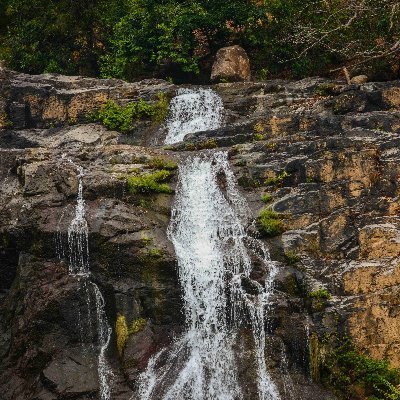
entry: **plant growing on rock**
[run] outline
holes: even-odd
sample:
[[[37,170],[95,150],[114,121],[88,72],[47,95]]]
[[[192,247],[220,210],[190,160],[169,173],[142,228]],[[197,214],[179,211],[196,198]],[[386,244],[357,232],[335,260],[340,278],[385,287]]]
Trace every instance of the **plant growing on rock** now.
[[[274,177],[268,177],[264,182],[265,185],[268,186],[278,186],[282,184],[285,179],[286,178],[290,176],[290,172],[289,174],[287,171],[283,171]]]
[[[133,129],[133,122],[136,120],[150,119],[155,122],[160,123],[165,120],[168,112],[169,101],[167,97],[164,93],[159,93],[157,96],[157,101],[153,104],[151,104],[142,99],[135,102],[130,103],[124,107],[111,100],[107,101],[100,110],[91,117],[92,120],[100,122],[108,128],[116,130],[121,132],[126,133]]]
[[[265,193],[262,197],[262,201],[267,204],[268,203],[270,203],[272,201],[273,197],[271,194],[272,193]]]
[[[171,173],[168,171],[163,169],[146,174],[143,174],[136,176],[129,177],[127,180],[128,189],[131,194],[138,194],[161,193],[165,193],[169,194],[174,192],[166,182],[171,178]]]
[[[129,335],[133,335],[138,333],[143,330],[147,323],[147,320],[143,318],[139,318],[135,320],[133,320],[131,325],[129,329]]]
[[[264,235],[269,237],[273,237],[281,234],[284,230],[284,225],[279,214],[272,210],[271,208],[267,207],[262,210],[259,215],[257,221],[258,226],[260,232]]]
[[[155,169],[160,170],[164,169],[165,170],[174,170],[178,168],[178,165],[174,162],[170,160],[166,160],[161,158],[153,158],[148,164],[149,167]]]
[[[340,339],[338,346],[326,356],[323,365],[323,379],[336,393],[344,398],[349,398],[350,394],[356,391],[363,394],[363,398],[367,398],[370,400],[400,400],[400,370],[390,367],[389,362],[385,360],[377,360],[370,357],[366,354],[359,352],[353,342],[347,338]]]
[[[115,329],[116,330],[117,346],[118,351],[121,356],[126,343],[126,342],[128,338],[128,329],[126,319],[124,315],[120,314],[117,317]]]

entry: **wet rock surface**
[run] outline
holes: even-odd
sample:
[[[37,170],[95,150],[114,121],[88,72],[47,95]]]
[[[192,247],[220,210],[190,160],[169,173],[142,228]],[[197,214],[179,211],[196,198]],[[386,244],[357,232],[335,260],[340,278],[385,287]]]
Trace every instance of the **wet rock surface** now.
[[[124,135],[87,121],[86,117],[110,98],[123,104],[141,97],[151,101],[158,92],[174,95],[177,87],[164,81],[148,81],[130,84],[115,80],[100,80],[52,75],[29,76],[2,69],[0,73],[0,332],[0,389],[4,399],[98,399],[95,332],[85,338],[87,352],[82,357],[80,332],[86,319],[77,320],[76,315],[85,313],[81,283],[74,277],[68,276],[66,240],[68,227],[74,215],[78,186],[76,164],[84,168],[84,194],[89,231],[90,271],[105,297],[107,317],[114,331],[107,354],[114,373],[112,388],[114,399],[129,399],[150,356],[169,343],[184,327],[174,250],[166,235],[173,199],[169,193],[131,194],[126,177],[153,171],[152,160],[161,159],[176,161],[194,151],[213,151],[219,147],[228,150],[237,181],[255,216],[265,206],[260,197],[269,193],[268,205],[279,214],[286,228],[283,234],[266,240],[279,269],[268,330],[267,360],[284,399],[335,399],[311,378],[312,334],[322,340],[324,335],[348,332],[360,350],[380,359],[387,358],[393,366],[400,366],[399,304],[400,292],[399,257],[400,245],[399,204],[400,82],[348,84],[317,78],[295,82],[279,81],[217,84],[212,87],[222,98],[225,108],[225,126],[220,129],[188,135],[183,142],[166,149],[149,143],[160,143],[165,134],[162,126],[139,126],[135,133]],[[142,318],[147,322],[137,331],[131,330],[121,354],[117,350],[116,320],[118,315],[124,316],[129,327]],[[325,287],[331,297],[322,301],[311,299],[309,293]],[[250,363],[243,334],[243,370]],[[178,171],[172,171],[171,188],[175,185]],[[250,386],[245,393],[250,399],[253,393]]]

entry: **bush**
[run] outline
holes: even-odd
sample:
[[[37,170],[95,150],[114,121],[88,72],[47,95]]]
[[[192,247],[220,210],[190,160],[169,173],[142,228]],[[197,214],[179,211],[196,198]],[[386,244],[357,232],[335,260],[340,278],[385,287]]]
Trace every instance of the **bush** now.
[[[357,387],[365,393],[365,397],[371,400],[400,400],[400,370],[390,367],[389,362],[385,360],[376,360],[358,351],[353,343],[348,339],[344,339],[338,347],[327,356],[324,364],[325,372],[325,381],[335,392],[348,399]]]
[[[169,171],[163,169],[154,172],[137,176],[133,176],[128,178],[127,182],[128,188],[131,194],[135,194],[164,193],[173,193],[173,191],[167,183],[163,183],[169,180],[171,175]]]
[[[161,122],[165,119],[168,112],[169,103],[166,95],[162,93],[157,94],[158,101],[153,105],[141,99],[139,101],[130,103],[124,107],[111,100],[108,100],[98,113],[97,113],[89,119],[100,122],[108,128],[125,133],[133,129],[133,120],[151,119],[156,122]]]
[[[272,210],[271,208],[266,208],[261,211],[257,220],[260,232],[266,236],[271,237],[276,236],[280,234],[284,231],[284,226],[283,222],[280,218],[280,215]]]

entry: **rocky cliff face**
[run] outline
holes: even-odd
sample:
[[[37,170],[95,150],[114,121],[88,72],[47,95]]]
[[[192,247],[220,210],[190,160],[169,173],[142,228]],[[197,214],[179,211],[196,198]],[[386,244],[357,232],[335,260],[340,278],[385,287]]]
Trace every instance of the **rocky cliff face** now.
[[[122,134],[86,120],[109,98],[124,104],[142,98],[151,102],[160,91],[172,96],[178,87],[163,81],[146,81],[130,84],[115,80],[98,80],[53,75],[27,76],[2,69],[0,73],[0,310],[0,388],[4,399],[81,399],[98,398],[95,350],[90,346],[82,353],[77,315],[84,313],[85,305],[79,282],[69,275],[65,255],[67,229],[73,217],[78,187],[75,164],[84,167],[84,190],[89,228],[90,262],[93,278],[105,296],[107,317],[114,331],[107,356],[113,368],[113,399],[129,399],[135,387],[138,373],[144,369],[150,356],[170,342],[183,328],[182,307],[173,248],[166,236],[173,194],[132,194],[128,189],[126,179],[133,171],[137,174],[158,169],[159,160],[177,162],[189,152],[220,147],[228,150],[237,180],[256,217],[265,205],[261,198],[280,215],[285,227],[282,235],[266,240],[279,269],[267,347],[269,364],[285,398],[323,399],[332,398],[318,383],[331,338],[348,334],[359,349],[378,359],[387,358],[393,366],[400,367],[400,277],[399,258],[400,242],[399,205],[400,83],[368,83],[350,86],[321,79],[308,79],[297,82],[275,81],[252,83],[223,83],[212,87],[222,97],[225,107],[225,126],[217,130],[190,135],[182,143],[166,148],[161,145],[165,132],[164,126],[141,121],[130,134]],[[124,318],[130,328],[121,353],[117,349],[117,317]],[[87,344],[95,343],[96,337],[86,337]],[[177,180],[173,170],[171,186]]]

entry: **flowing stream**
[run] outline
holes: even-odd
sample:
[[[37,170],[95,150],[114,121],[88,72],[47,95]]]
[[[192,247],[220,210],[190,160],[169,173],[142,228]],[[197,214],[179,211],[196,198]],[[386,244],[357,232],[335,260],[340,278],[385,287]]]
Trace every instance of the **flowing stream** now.
[[[165,144],[171,144],[179,142],[183,140],[187,134],[202,131],[216,129],[221,126],[223,118],[223,104],[221,99],[215,92],[210,89],[179,89],[176,96],[171,101],[169,115],[167,122],[167,127],[168,133],[165,140]]]
[[[99,383],[99,400],[110,400],[111,396],[110,381],[112,377],[112,371],[108,365],[105,353],[109,344],[112,330],[108,323],[105,311],[105,302],[100,290],[96,284],[90,280],[89,256],[88,237],[88,226],[85,214],[85,202],[83,196],[83,179],[84,173],[82,167],[76,166],[77,170],[78,184],[78,192],[77,201],[75,209],[75,215],[68,229],[68,250],[69,274],[77,277],[82,287],[87,307],[87,325],[89,331],[92,330],[91,305],[94,298],[96,313],[96,333],[99,350],[97,367]],[[92,336],[92,332],[85,332],[81,332],[81,340],[86,336]],[[84,326],[79,320],[80,330]],[[77,319],[81,319],[80,315]]]
[[[174,246],[178,262],[179,278],[183,293],[186,328],[184,334],[173,343],[171,348],[162,350],[150,360],[147,369],[140,377],[139,395],[142,400],[166,400],[179,399],[202,400],[233,400],[244,398],[244,385],[249,384],[239,378],[239,364],[238,344],[241,334],[240,329],[244,327],[250,328],[253,345],[253,366],[256,372],[255,385],[259,400],[279,400],[280,396],[267,370],[265,359],[265,320],[274,277],[276,270],[267,250],[262,243],[247,234],[245,227],[251,223],[251,214],[243,197],[237,189],[235,179],[228,162],[227,152],[210,152],[188,157],[180,165],[176,199],[168,231],[168,235]],[[221,108],[209,108],[210,116],[205,113],[206,105],[200,104],[201,119],[215,122],[208,129],[220,126]],[[265,282],[261,284],[250,279],[253,267],[251,262],[255,257],[267,270]],[[187,115],[185,111],[197,103],[188,95],[190,105],[186,104],[182,98],[173,103],[173,115]],[[182,133],[171,130],[166,142],[171,143],[182,140]],[[218,95],[208,93],[212,98]],[[205,122],[197,125],[204,127]]]

